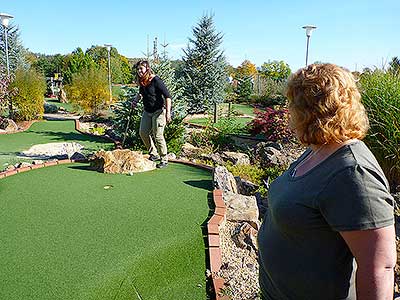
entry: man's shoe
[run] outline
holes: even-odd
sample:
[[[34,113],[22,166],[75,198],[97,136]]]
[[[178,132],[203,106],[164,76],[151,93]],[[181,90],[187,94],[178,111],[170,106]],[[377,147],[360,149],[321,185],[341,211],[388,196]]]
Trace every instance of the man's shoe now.
[[[168,163],[166,162],[161,162],[155,166],[160,169],[168,166]]]
[[[148,159],[151,161],[156,161],[160,159],[160,157],[152,154],[151,153]]]

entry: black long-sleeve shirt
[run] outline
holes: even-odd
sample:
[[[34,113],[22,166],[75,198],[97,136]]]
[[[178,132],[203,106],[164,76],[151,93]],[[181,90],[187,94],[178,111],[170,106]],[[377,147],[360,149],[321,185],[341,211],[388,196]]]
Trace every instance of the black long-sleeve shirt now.
[[[143,98],[144,111],[152,113],[164,107],[164,98],[171,98],[170,94],[163,81],[156,75],[150,82],[148,86],[140,86],[139,91]]]

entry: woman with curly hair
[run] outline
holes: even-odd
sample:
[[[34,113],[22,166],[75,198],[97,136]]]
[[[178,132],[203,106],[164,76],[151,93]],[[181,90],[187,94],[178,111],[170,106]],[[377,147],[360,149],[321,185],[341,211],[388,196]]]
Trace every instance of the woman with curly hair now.
[[[350,72],[333,64],[315,64],[299,70],[289,78],[287,93],[291,125],[301,143],[309,148],[279,177],[271,184],[268,195],[269,208],[258,235],[260,260],[260,283],[263,299],[322,300],[336,299],[383,300],[393,299],[394,266],[396,259],[393,201],[386,178],[374,156],[362,141],[369,127],[368,119],[355,80]]]
[[[136,72],[136,82],[140,85],[139,92],[140,97],[143,101],[144,109],[140,125],[139,133],[143,142],[148,150],[150,155],[149,159],[153,161],[160,160],[161,158],[161,163],[157,164],[157,168],[161,168],[166,167],[168,163],[167,154],[167,147],[164,135],[164,129],[167,123],[171,121],[171,96],[163,81],[153,73],[148,61],[142,60],[137,62],[135,66]],[[132,101],[132,106],[136,106],[136,102]]]

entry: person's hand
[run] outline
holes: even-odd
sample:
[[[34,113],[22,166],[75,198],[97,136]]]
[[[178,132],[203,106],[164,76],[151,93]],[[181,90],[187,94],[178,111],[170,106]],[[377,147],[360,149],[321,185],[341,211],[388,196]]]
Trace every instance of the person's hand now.
[[[170,123],[172,119],[171,118],[171,113],[170,112],[166,112],[166,123]]]

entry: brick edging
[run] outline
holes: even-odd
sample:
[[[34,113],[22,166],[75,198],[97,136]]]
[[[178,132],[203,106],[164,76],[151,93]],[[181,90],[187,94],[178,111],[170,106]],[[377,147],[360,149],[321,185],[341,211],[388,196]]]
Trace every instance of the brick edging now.
[[[209,220],[207,224],[210,264],[211,273],[212,281],[215,293],[216,300],[227,300],[231,298],[226,295],[221,295],[221,291],[225,284],[225,280],[217,275],[221,267],[222,263],[220,231],[220,227],[223,226],[226,220],[226,208],[225,204],[223,200],[223,191],[220,189],[215,189],[213,192],[213,198],[215,209],[213,216]]]

